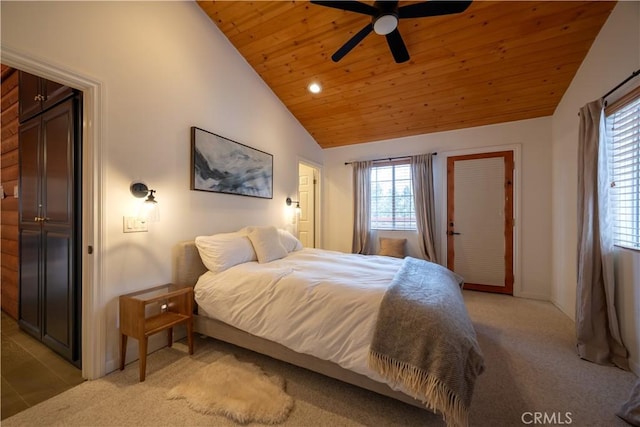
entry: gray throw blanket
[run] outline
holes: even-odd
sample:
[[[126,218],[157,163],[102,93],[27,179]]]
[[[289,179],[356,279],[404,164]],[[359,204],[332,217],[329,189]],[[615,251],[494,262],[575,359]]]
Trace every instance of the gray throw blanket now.
[[[369,354],[369,366],[383,377],[424,403],[431,410],[440,412],[448,425],[468,426],[468,412],[476,378],[484,369],[483,357],[476,339],[476,334],[465,307],[460,288],[462,279],[449,270],[437,264],[413,258],[407,256],[382,300]]]

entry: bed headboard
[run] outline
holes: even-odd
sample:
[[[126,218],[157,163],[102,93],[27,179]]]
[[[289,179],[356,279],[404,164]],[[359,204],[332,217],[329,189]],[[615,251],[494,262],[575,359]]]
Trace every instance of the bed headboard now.
[[[183,287],[195,285],[199,277],[207,271],[201,259],[194,241],[184,241],[178,243],[174,248],[173,258],[174,262],[173,269],[173,283]]]

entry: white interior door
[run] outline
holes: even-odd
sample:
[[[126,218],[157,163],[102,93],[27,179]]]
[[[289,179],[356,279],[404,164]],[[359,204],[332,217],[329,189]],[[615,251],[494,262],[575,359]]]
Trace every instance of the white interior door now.
[[[507,151],[451,157],[448,158],[448,209],[447,244],[447,263],[449,268],[465,278],[465,288],[509,294],[513,294],[513,151]]]
[[[315,186],[316,182],[315,173],[315,169],[304,164],[299,163],[299,186],[298,190],[300,206],[300,210],[298,222],[298,236],[304,247],[315,247]]]

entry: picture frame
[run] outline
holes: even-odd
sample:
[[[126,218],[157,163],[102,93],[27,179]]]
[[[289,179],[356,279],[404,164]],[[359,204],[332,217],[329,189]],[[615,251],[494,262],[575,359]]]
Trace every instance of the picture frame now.
[[[191,130],[191,190],[221,193],[271,199],[273,198],[273,155],[194,126]]]

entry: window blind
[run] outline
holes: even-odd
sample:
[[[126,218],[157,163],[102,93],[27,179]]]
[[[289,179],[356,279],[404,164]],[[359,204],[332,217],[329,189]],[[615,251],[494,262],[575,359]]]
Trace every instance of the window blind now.
[[[635,96],[631,101],[620,107],[607,116],[609,163],[611,178],[611,190],[610,197],[613,219],[614,241],[616,245],[634,249],[640,249],[640,96]]]

